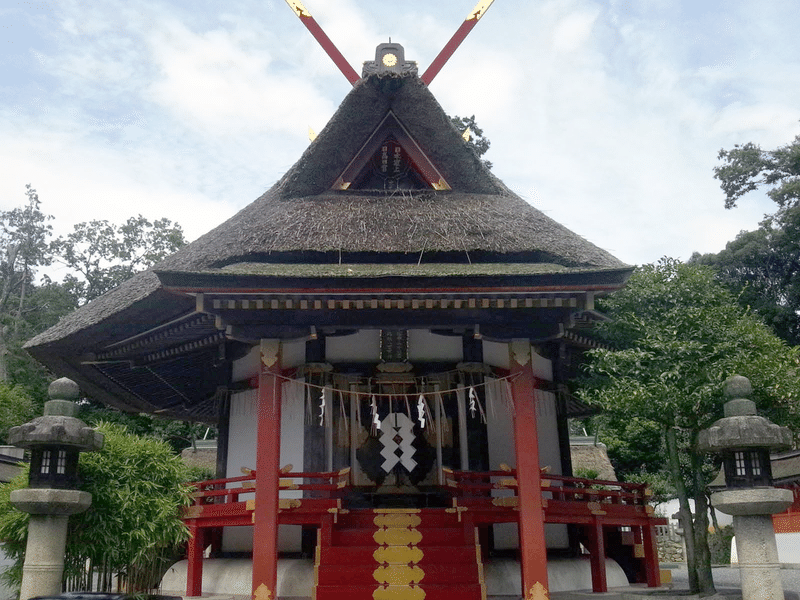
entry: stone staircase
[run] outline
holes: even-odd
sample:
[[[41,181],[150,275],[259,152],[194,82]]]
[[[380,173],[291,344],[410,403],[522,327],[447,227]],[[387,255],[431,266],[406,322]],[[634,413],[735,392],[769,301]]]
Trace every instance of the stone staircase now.
[[[421,509],[361,509],[339,514],[331,529],[323,528],[320,533],[316,553],[314,599],[319,600],[426,600],[483,600],[486,596],[480,552],[475,529],[471,522],[455,509],[425,508]]]

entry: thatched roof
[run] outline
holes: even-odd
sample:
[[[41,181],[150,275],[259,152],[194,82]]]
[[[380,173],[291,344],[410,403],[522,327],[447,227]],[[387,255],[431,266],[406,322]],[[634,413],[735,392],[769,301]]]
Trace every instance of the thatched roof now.
[[[285,255],[299,252],[409,254],[426,262],[425,254],[483,252],[508,256],[523,255],[524,262],[549,262],[566,266],[618,268],[625,264],[551,219],[508,190],[485,166],[455,129],[427,87],[415,77],[383,77],[375,75],[357,84],[323,131],[284,177],[261,197],[222,224],[157,266],[163,270],[194,270],[240,262],[283,262]],[[332,190],[331,186],[391,109],[451,186],[451,191],[397,191],[393,194]]]
[[[449,280],[468,287],[471,275],[494,276],[513,286],[529,277],[546,284],[550,275],[554,289],[566,281],[603,281],[606,290],[620,288],[632,269],[523,201],[494,176],[463,139],[428,89],[415,75],[371,75],[358,82],[327,125],[292,168],[274,186],[240,212],[145,273],[138,274],[118,288],[84,306],[26,344],[29,353],[58,373],[81,380],[110,402],[110,393],[124,394],[126,373],[115,367],[91,366],[93,353],[195,311],[192,298],[172,292],[164,282],[181,274],[237,276],[264,277],[270,287],[295,277],[335,280],[359,271],[366,279],[379,276],[362,265],[406,265],[391,272],[396,281],[403,277]],[[333,188],[373,135],[390,118],[405,132],[448,184],[449,190],[422,189],[386,191]],[[122,405],[149,410],[149,400],[138,405],[130,393]],[[206,323],[192,327],[198,338],[211,339]],[[171,373],[186,372],[187,366],[180,364]],[[513,263],[521,268],[503,268]]]

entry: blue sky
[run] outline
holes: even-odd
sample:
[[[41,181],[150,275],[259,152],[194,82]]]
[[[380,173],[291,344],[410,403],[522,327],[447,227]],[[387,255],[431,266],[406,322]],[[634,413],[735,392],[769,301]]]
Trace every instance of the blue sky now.
[[[768,148],[790,142],[800,130],[800,13],[794,0],[731,1],[627,0],[497,0],[430,87],[449,114],[475,115],[493,144],[487,157],[506,184],[541,210],[628,263],[639,264],[667,255],[687,259],[693,251],[717,251],[740,230],[755,228],[762,215],[774,208],[762,194],[754,194],[728,212],[712,172],[718,149],[751,140]],[[60,233],[77,222],[95,218],[119,221],[140,213],[151,218],[167,217],[180,223],[192,240],[258,197],[297,160],[308,143],[308,127],[321,131],[350,86],[283,0],[195,1],[92,0],[0,1],[0,210],[23,204],[25,184],[32,183]],[[375,46],[391,36],[424,71],[470,10],[476,0],[379,2],[374,0],[306,0],[305,5],[358,72],[363,61],[373,59]]]

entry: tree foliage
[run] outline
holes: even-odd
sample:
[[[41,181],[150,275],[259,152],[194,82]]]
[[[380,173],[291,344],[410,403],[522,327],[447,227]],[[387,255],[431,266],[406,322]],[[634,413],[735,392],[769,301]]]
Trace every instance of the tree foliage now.
[[[484,136],[483,129],[478,126],[474,115],[467,117],[454,116],[450,117],[451,123],[463,134],[469,129],[469,135],[468,144],[478,157],[482,157],[489,149],[491,144],[489,139]],[[483,159],[483,163],[489,168],[493,166],[490,161]]]
[[[107,572],[124,574],[129,592],[150,590],[153,586],[152,578],[160,576],[188,537],[188,531],[180,517],[180,508],[189,504],[190,488],[183,484],[192,478],[192,472],[172,451],[167,444],[148,437],[130,435],[124,426],[105,423],[98,428],[105,436],[105,445],[101,451],[81,454],[79,469],[82,480],[81,489],[92,494],[92,506],[87,512],[70,517],[65,567],[67,577],[79,575],[85,568],[87,560],[96,567],[103,566]],[[14,565],[5,575],[13,583],[19,585],[27,534],[28,515],[12,507],[9,502],[10,491],[26,486],[28,471],[9,484],[0,486],[0,535],[8,556],[14,561]]]
[[[749,307],[767,323],[777,335],[792,345],[800,345],[800,206],[793,206],[765,218],[756,231],[742,232],[719,253],[702,255],[695,253],[690,261],[714,267],[719,279],[736,295],[743,306]]]
[[[684,264],[671,259],[662,259],[658,264],[642,266],[631,278],[627,287],[604,300],[601,308],[611,317],[611,321],[600,325],[597,332],[608,347],[589,351],[588,376],[580,393],[586,401],[602,406],[612,419],[624,420],[636,418],[659,427],[670,458],[669,470],[681,504],[690,556],[690,584],[695,592],[713,590],[707,537],[707,502],[705,489],[713,469],[708,458],[694,451],[697,434],[722,416],[722,382],[737,373],[750,378],[754,388],[753,398],[762,412],[779,422],[800,430],[800,411],[797,402],[800,391],[800,355],[772,333],[757,317],[739,305],[733,295],[715,279],[712,269],[696,264]],[[696,511],[692,519],[688,509],[688,495],[694,496]]]
[[[720,149],[718,157],[724,163],[714,168],[714,175],[720,182],[722,188],[726,195],[725,208],[732,208],[742,196],[763,186],[769,187],[766,193],[779,207],[784,208],[796,205],[800,199],[800,136],[796,136],[792,142],[773,150],[763,150],[760,146],[750,142],[736,145],[730,150]]]
[[[134,274],[151,266],[183,246],[185,241],[181,227],[167,219],[149,220],[140,215],[129,218],[123,225],[115,225],[103,219],[75,224],[73,232],[54,241],[52,247],[57,259],[73,271],[65,277],[64,285],[70,290],[79,305],[96,298],[130,278]]]

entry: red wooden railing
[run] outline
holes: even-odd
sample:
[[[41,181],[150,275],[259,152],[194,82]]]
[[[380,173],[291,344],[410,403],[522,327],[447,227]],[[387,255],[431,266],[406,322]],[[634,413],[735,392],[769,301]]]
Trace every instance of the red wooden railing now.
[[[641,484],[563,476],[543,472],[541,488],[545,497],[553,500],[585,503],[596,502],[624,505],[646,506],[652,494],[646,484]],[[458,496],[475,497],[487,496],[491,490],[504,489],[517,490],[516,471],[509,468],[496,471],[475,472],[444,469],[446,483]]]

